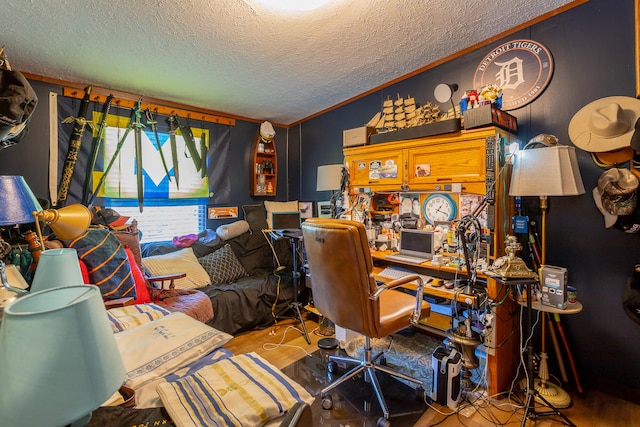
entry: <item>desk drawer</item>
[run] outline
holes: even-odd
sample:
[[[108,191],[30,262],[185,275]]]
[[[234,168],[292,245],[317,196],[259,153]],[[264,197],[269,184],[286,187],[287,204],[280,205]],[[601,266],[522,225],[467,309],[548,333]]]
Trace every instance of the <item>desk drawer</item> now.
[[[439,330],[446,331],[452,327],[452,317],[438,313],[432,312],[428,318],[421,319],[419,322],[422,324],[432,327]]]

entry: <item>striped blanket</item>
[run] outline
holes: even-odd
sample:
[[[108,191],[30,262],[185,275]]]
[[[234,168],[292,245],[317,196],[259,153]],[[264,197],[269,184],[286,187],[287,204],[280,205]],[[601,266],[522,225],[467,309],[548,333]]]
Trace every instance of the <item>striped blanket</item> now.
[[[198,370],[193,374],[169,383],[159,384],[156,389],[164,405],[177,427],[230,426],[262,426],[271,420],[281,416],[299,401],[313,402],[313,396],[271,364],[255,353],[249,353],[224,359]]]

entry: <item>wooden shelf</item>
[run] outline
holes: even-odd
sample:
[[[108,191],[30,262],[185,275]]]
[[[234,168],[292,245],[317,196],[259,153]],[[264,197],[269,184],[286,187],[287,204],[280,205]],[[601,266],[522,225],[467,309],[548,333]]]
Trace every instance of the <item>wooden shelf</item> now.
[[[275,196],[277,187],[277,156],[275,144],[273,141],[265,143],[261,138],[259,131],[253,141],[252,148],[250,170],[250,196]]]

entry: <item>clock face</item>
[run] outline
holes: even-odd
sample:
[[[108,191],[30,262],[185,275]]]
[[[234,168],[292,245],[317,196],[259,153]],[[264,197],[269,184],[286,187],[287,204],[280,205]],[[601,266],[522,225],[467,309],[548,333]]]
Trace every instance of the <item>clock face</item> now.
[[[436,221],[450,221],[456,218],[457,212],[456,204],[453,198],[447,194],[435,193],[429,196],[425,201],[423,205],[423,212],[425,219],[432,224]]]

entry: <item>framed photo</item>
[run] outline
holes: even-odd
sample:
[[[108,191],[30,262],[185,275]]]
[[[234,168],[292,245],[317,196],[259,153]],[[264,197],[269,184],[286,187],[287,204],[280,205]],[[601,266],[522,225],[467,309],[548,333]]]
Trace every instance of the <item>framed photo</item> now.
[[[299,202],[299,206],[300,216],[302,218],[309,218],[313,217],[313,202]]]
[[[331,202],[329,201],[319,201],[321,202],[317,202],[317,216],[321,218],[331,218]]]

